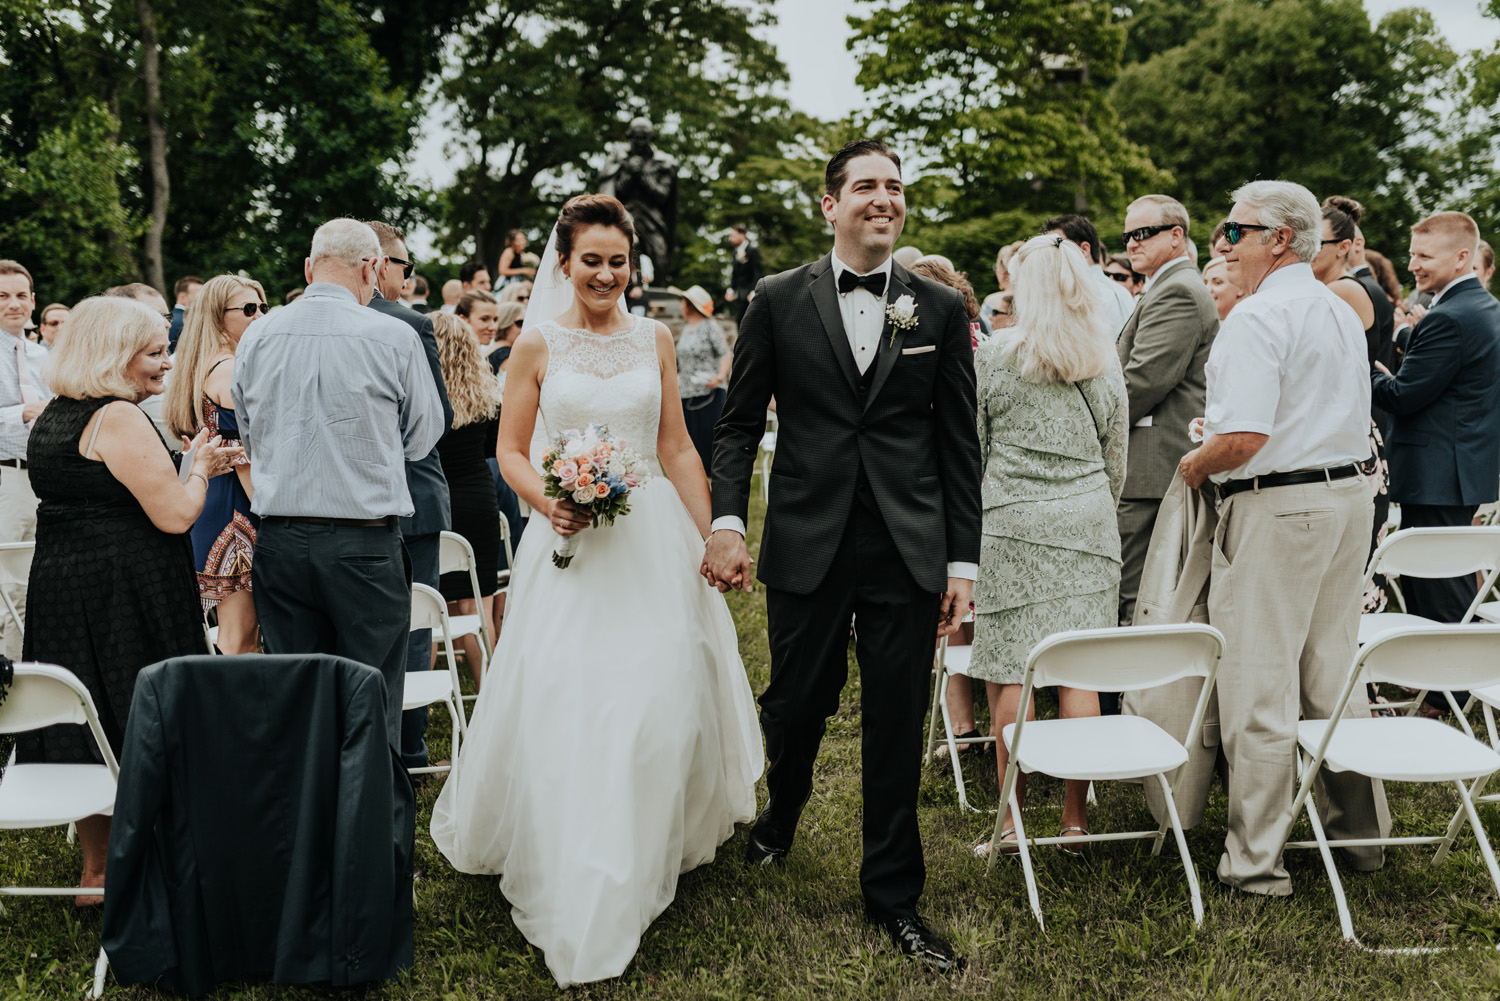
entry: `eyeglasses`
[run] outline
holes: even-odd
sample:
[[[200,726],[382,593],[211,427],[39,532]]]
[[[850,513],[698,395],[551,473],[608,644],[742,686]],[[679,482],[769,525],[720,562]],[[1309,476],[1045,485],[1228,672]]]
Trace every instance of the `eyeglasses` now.
[[[229,307],[224,310],[226,313],[235,312],[242,312],[246,318],[252,318],[256,315],[257,311],[262,314],[268,313],[270,308],[266,303],[247,302],[243,306],[235,307]]]
[[[1320,241],[1320,244],[1325,246],[1328,245],[1335,245],[1344,241],[1337,239],[1326,239]]]
[[[1226,221],[1223,227],[1223,237],[1231,245],[1237,245],[1242,239],[1245,233],[1249,231],[1269,231],[1274,228],[1266,225],[1244,223],[1232,221]]]
[[[529,301],[530,295],[519,295],[515,297],[515,301],[525,302]]]
[[[1131,274],[1124,272],[1105,272],[1111,279],[1119,283],[1128,283],[1131,279]]]
[[[1122,233],[1121,238],[1122,244],[1127,245],[1133,240],[1137,242],[1143,242],[1160,233],[1174,228],[1179,224],[1163,224],[1152,226],[1147,226]]]
[[[405,260],[391,256],[387,256],[387,260],[391,263],[401,266],[403,270],[403,279],[407,279],[411,277],[414,272],[415,264],[409,260]]]

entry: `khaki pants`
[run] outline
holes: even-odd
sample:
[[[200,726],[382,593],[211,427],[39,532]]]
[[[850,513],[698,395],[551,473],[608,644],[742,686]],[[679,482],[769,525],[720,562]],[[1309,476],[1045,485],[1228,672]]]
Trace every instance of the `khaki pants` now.
[[[30,484],[28,472],[7,464],[0,467],[0,543],[35,541],[38,502]],[[0,652],[14,661],[20,661],[22,654],[22,629],[26,609],[27,579],[2,578],[0,585],[23,620],[21,624],[15,623],[0,605]]]
[[[1290,895],[1291,883],[1281,857],[1293,820],[1289,810],[1296,791],[1297,718],[1329,718],[1355,654],[1361,605],[1360,584],[1368,550],[1374,508],[1363,479],[1355,477],[1331,482],[1242,491],[1224,500],[1215,539],[1208,616],[1228,641],[1217,680],[1222,743],[1228,765],[1229,819],[1225,850],[1217,871],[1220,881],[1252,893]],[[1314,791],[1329,838],[1384,837],[1390,827],[1382,784],[1361,776],[1324,771]],[[1373,870],[1383,863],[1383,849],[1377,846],[1345,850],[1356,869]],[[1348,716],[1369,716],[1365,695],[1360,689],[1349,702]]]

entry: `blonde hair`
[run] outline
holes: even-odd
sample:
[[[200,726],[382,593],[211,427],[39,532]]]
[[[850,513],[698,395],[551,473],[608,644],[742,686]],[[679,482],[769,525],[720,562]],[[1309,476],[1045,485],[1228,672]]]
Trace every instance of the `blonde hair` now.
[[[1000,334],[1003,356],[1013,359],[1023,378],[1035,383],[1061,382],[1073,383],[1098,377],[1118,360],[1105,318],[1102,298],[1089,273],[1089,266],[1079,246],[1059,236],[1045,235],[1029,239],[1010,260],[1014,289],[1015,326]]]
[[[167,331],[161,314],[137,300],[121,297],[95,296],[84,300],[72,310],[68,322],[54,344],[44,366],[44,379],[54,395],[76,399],[121,398],[134,401],[140,390],[126,375],[127,367],[134,357]]]
[[[261,302],[265,302],[264,290],[258,282],[236,275],[218,275],[203,284],[193,302],[185,311],[183,325],[174,359],[175,372],[164,395],[163,414],[174,435],[193,437],[203,426],[202,412],[203,384],[215,356],[233,348],[223,322],[227,301],[244,290],[254,291]]]
[[[1416,235],[1435,235],[1444,240],[1452,250],[1468,249],[1473,256],[1477,251],[1480,240],[1480,235],[1477,225],[1471,217],[1464,213],[1453,211],[1445,211],[1430,215],[1411,227],[1411,232]]]
[[[499,304],[497,318],[498,325],[495,337],[497,341],[507,339],[502,335],[513,325],[523,320],[526,312],[526,305],[518,302],[508,301]]]
[[[502,304],[518,302],[520,295],[524,292],[529,295],[533,283],[528,281],[510,283],[500,291],[497,301]]]
[[[498,380],[483,358],[477,337],[467,322],[454,314],[430,313],[438,346],[440,366],[454,415],[452,425],[454,429],[495,417],[499,411]]]

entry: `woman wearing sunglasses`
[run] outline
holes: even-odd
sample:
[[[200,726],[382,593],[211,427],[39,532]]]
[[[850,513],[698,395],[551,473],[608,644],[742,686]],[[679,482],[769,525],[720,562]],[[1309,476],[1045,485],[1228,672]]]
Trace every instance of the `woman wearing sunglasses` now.
[[[230,391],[236,347],[252,322],[269,311],[261,285],[255,281],[234,275],[220,275],[206,282],[187,310],[174,361],[176,369],[166,391],[165,414],[174,434],[191,438],[202,428],[229,441],[240,438]],[[203,508],[191,531],[199,594],[204,610],[218,608],[218,647],[225,654],[251,653],[258,649],[258,624],[251,592],[251,563],[259,520],[251,511],[252,490],[249,464],[241,460],[232,471],[210,479]]]

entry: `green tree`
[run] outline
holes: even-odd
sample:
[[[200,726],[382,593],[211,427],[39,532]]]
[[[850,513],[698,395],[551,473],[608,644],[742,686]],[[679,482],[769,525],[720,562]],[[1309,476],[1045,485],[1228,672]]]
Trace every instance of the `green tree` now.
[[[1442,150],[1441,115],[1430,100],[1449,79],[1456,60],[1427,11],[1415,8],[1393,11],[1373,29],[1360,0],[1217,0],[1214,19],[1187,42],[1122,70],[1112,95],[1130,139],[1150,149],[1154,160],[1172,173],[1175,183],[1170,189],[1205,226],[1194,230],[1200,236],[1229,210],[1229,193],[1239,184],[1256,178],[1283,178],[1304,184],[1318,195],[1344,194],[1362,201],[1370,210],[1363,225],[1370,247],[1390,251],[1406,247],[1406,230],[1422,207],[1440,201],[1451,185],[1451,173]]]
[[[922,250],[945,251],[977,278],[990,270],[995,249],[1012,237],[995,231],[1058,212],[1116,213],[1128,194],[1162,182],[1145,149],[1125,137],[1105,85],[1119,70],[1126,35],[1107,0],[925,0],[921,3],[863,0],[874,8],[866,16],[849,18],[855,34],[849,44],[861,63],[858,80],[879,110],[868,123],[873,132],[890,134],[903,149],[915,152],[909,172],[922,175],[911,187],[912,236],[924,240]]]
[[[766,124],[786,115],[786,105],[770,91],[787,76],[772,47],[752,32],[770,21],[770,0],[698,0],[509,0],[474,13],[458,35],[458,69],[441,87],[463,140],[455,144],[466,160],[442,200],[443,248],[475,255],[493,266],[498,262],[505,232],[514,227],[543,233],[562,199],[590,187],[607,145],[623,139],[627,122],[638,114],[652,118],[658,129],[658,147],[682,161],[679,246],[685,245],[706,221],[702,195],[709,181],[753,153],[767,148]]]

